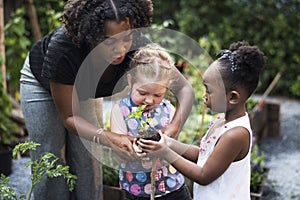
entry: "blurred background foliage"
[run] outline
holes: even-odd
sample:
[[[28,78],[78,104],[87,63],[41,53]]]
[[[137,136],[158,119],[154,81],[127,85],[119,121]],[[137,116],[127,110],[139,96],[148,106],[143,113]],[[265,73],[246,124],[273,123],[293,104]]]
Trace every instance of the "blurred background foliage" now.
[[[268,63],[257,92],[262,94],[279,71],[283,75],[270,95],[280,95],[292,97],[300,97],[300,28],[300,0],[266,0],[262,1],[254,0],[228,0],[220,1],[214,0],[210,1],[198,0],[153,0],[154,6],[154,14],[153,21],[154,25],[163,25],[168,28],[182,32],[198,42],[213,57],[218,50],[228,47],[233,42],[240,40],[247,40],[250,44],[254,44],[263,50],[268,58]],[[10,4],[17,1],[15,9],[5,10],[9,15],[5,20],[6,24],[5,29],[6,60],[8,79],[9,92],[18,92],[20,72],[19,73],[27,53],[34,41],[31,25],[28,18],[28,14],[25,0],[6,0],[3,4]],[[42,35],[46,34],[53,29],[60,25],[59,18],[66,0],[36,0],[34,3],[36,10]]]
[[[213,56],[220,49],[227,48],[232,42],[240,40],[246,40],[251,44],[259,46],[268,58],[268,63],[257,92],[262,93],[268,86],[278,72],[282,72],[282,76],[271,94],[276,95],[282,95],[292,97],[300,96],[300,28],[300,0],[294,0],[287,1],[279,0],[266,0],[262,1],[254,0],[228,0],[220,1],[214,0],[210,1],[198,0],[180,0],[176,1],[168,0],[162,1],[154,1],[156,13],[153,22],[162,24],[164,20],[172,19],[174,23],[172,26],[196,40]]]
[[[27,54],[33,44],[35,40],[33,33],[31,24],[29,19],[27,5],[28,0],[5,0],[4,3],[4,11],[7,17],[5,19],[5,38],[6,58],[7,78],[8,92],[12,94],[18,93],[19,89],[19,85],[20,71],[22,67]],[[59,20],[64,7],[65,1],[61,0],[35,0],[34,3],[39,24],[40,29],[42,36],[48,33],[55,28],[61,25],[61,23]]]

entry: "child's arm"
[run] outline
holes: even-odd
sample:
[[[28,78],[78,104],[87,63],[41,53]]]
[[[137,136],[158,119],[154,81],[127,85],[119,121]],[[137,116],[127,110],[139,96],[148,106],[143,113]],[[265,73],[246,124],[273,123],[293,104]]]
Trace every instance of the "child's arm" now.
[[[170,148],[178,154],[187,159],[195,163],[196,163],[198,158],[199,152],[199,147],[194,145],[188,144],[183,143],[176,140],[172,138],[168,138],[167,141],[168,141],[167,143]]]
[[[156,150],[158,152],[154,154],[161,156],[168,161],[179,171],[187,177],[195,182],[202,185],[206,185],[210,183],[215,180],[223,174],[232,162],[241,160],[246,156],[249,150],[250,146],[250,135],[248,131],[244,128],[240,127],[236,127],[226,132],[219,140],[214,149],[212,153],[207,160],[203,167],[199,166],[195,163],[185,158],[194,158],[195,154],[199,154],[199,148],[197,153],[194,149],[194,147],[190,149],[183,144],[177,141],[170,139],[165,136],[159,142],[142,140],[138,143],[144,152],[152,153]]]
[[[199,152],[199,147],[198,147],[194,145],[186,144],[178,141],[160,132],[161,137],[162,139],[158,142],[153,143],[149,140],[146,140],[140,139],[136,141],[137,145],[138,145],[142,148],[141,151],[142,151],[155,154],[160,155],[161,152],[165,152],[165,151],[168,147],[170,151],[174,151],[174,153],[178,156],[174,157],[177,159],[180,155],[186,159],[196,163],[198,158]],[[170,162],[176,160],[171,158],[168,161]],[[142,155],[146,155],[144,154],[139,154]]]

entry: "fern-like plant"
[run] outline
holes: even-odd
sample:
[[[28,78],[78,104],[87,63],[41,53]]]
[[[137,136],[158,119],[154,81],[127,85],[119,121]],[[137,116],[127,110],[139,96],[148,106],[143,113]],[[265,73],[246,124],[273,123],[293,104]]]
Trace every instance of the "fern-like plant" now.
[[[34,188],[40,181],[44,176],[48,176],[49,178],[53,178],[63,176],[66,180],[69,186],[69,190],[72,191],[75,185],[77,177],[69,172],[69,166],[57,165],[58,158],[54,154],[50,153],[46,153],[39,158],[34,157],[34,159],[26,163],[26,167],[32,166],[31,183],[31,187],[26,200],[31,200],[32,193]],[[18,197],[15,193],[14,189],[8,185],[9,178],[1,174],[0,181],[0,200],[9,200],[13,199],[16,200],[26,199],[26,194],[20,194]],[[13,158],[16,159],[19,153],[23,154],[30,149],[33,154],[36,148],[41,145],[32,141],[21,143],[15,146],[13,150]]]

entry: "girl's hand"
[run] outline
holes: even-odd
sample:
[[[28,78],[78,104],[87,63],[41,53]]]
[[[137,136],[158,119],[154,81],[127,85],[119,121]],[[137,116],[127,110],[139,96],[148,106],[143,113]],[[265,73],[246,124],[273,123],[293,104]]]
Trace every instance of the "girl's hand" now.
[[[133,142],[133,148],[138,157],[145,157],[146,155],[145,151],[144,153],[143,151],[138,144],[137,145],[138,140],[136,137]]]
[[[163,134],[159,131],[159,133],[161,137],[160,141],[156,142],[156,141],[141,139],[137,140],[136,144],[137,144],[140,150],[145,153],[150,153],[156,155],[162,154],[166,149],[167,151],[168,146],[168,142],[169,138],[167,135]]]
[[[141,149],[137,143],[138,140],[140,140],[136,138],[134,139],[133,148],[136,153],[136,154],[141,160],[146,161],[150,160],[149,156],[148,158],[146,153],[147,152],[145,152]]]

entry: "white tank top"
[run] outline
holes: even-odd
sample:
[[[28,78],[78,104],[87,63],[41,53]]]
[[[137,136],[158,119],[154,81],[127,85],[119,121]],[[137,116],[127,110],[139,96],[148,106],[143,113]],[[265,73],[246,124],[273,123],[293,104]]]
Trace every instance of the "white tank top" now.
[[[251,171],[250,166],[250,154],[251,148],[249,149],[248,154],[242,160],[231,163],[227,169],[221,176],[211,183],[205,186],[194,183],[194,200],[250,200],[250,175]],[[207,132],[206,135],[202,138],[200,146],[200,150],[197,165],[202,167],[214,149],[216,143],[221,136],[227,131],[232,128],[240,126],[244,127],[248,130],[251,137],[251,141],[250,146],[252,146],[252,132],[249,119],[247,112],[246,115],[225,124],[219,128],[221,130],[215,130],[214,133],[207,138],[210,128]],[[212,128],[214,124],[219,123],[225,119],[223,114],[210,124]]]

